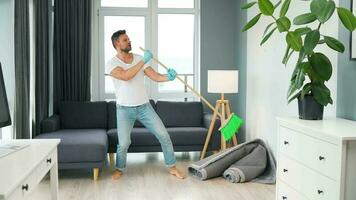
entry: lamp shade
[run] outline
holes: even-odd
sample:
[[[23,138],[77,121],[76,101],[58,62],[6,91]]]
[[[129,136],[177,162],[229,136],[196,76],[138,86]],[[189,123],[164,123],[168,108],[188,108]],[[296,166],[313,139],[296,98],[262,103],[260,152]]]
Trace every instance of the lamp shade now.
[[[238,70],[208,70],[208,93],[238,93]]]

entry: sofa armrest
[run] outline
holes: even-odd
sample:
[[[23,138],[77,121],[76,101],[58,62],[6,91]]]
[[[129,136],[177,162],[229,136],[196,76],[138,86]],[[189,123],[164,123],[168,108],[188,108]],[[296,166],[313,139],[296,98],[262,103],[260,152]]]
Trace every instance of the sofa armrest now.
[[[220,144],[221,142],[220,137],[221,137],[220,133],[218,129],[219,129],[221,125],[221,121],[219,117],[220,116],[217,116],[214,127],[212,133],[210,141],[208,150],[216,150],[220,148]],[[213,116],[214,115],[210,113],[204,112],[203,117],[203,126],[208,129],[209,129],[211,121],[212,121]]]
[[[60,126],[60,119],[59,115],[52,115],[52,116],[41,121],[41,133],[52,132],[59,130]]]
[[[203,114],[203,126],[208,129],[209,129],[211,121],[212,121],[213,115],[213,114],[205,112]],[[221,123],[219,116],[217,116],[215,123],[214,130],[216,129],[217,131],[219,127],[220,129]]]

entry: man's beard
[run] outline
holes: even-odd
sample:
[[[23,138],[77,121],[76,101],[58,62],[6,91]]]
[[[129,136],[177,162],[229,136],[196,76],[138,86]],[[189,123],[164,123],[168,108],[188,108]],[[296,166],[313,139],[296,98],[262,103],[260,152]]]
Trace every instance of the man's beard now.
[[[132,48],[130,47],[126,47],[128,48],[126,48],[120,50],[126,53],[129,53],[130,52]]]

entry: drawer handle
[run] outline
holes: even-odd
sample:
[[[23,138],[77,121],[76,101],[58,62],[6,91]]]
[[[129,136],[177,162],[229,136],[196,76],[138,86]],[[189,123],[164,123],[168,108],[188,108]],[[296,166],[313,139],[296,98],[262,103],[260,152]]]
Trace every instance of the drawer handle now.
[[[288,198],[286,196],[282,196],[282,199],[285,200]]]
[[[26,185],[22,185],[22,190],[28,191],[29,187],[27,183]]]
[[[50,158],[45,161],[50,164],[52,162],[51,158]]]
[[[321,190],[319,190],[317,191],[319,195],[325,193]]]
[[[320,160],[325,160],[325,157],[323,156],[319,156],[319,160],[322,161]]]
[[[288,145],[290,143],[288,141],[284,141],[284,145]]]
[[[288,172],[288,169],[283,169],[283,172]]]

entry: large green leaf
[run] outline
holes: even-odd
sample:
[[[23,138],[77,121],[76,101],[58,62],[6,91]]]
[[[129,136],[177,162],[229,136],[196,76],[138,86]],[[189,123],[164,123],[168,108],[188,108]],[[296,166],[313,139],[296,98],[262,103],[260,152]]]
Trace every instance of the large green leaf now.
[[[281,17],[276,21],[279,32],[285,32],[289,30],[291,26],[291,22],[290,21],[287,17],[283,16],[285,17]]]
[[[321,18],[319,20],[321,19],[321,22],[324,23],[330,19],[333,14],[335,10],[335,2],[333,0],[329,0],[327,3],[326,7],[325,8],[322,13]]]
[[[327,2],[327,0],[312,0],[312,2],[310,4],[310,8],[311,12],[317,15],[318,13],[322,12],[322,11],[325,6]]]
[[[319,15],[321,15],[322,11],[323,11],[327,4],[327,0],[312,0],[312,2],[310,4],[310,9],[312,13],[316,15],[319,20]]]
[[[272,16],[274,12],[274,7],[270,0],[258,0],[258,5],[261,12],[263,14],[267,16]]]
[[[326,42],[324,41],[326,40],[322,39],[317,43],[320,44],[324,44]]]
[[[320,34],[319,30],[314,30],[310,32],[306,35],[304,42],[304,46],[305,52],[306,54],[310,54],[314,49],[318,43],[320,38]]]
[[[291,48],[296,51],[300,51],[302,47],[303,43],[301,36],[296,35],[294,32],[290,32],[286,35],[286,39],[288,46],[289,44]]]
[[[315,14],[311,13],[306,13],[301,15],[300,15],[294,18],[293,23],[296,25],[301,25],[311,23],[315,21],[316,19],[317,21],[317,16]]]
[[[300,99],[303,99],[305,95],[310,94],[312,88],[312,84],[310,83],[306,83],[308,84],[305,84],[302,90],[300,95]]]
[[[295,87],[298,89],[300,89],[302,86],[305,80],[305,76],[306,74],[304,70],[303,69],[303,63],[299,63],[298,66],[298,70],[297,75],[295,81]]]
[[[260,44],[261,45],[262,45],[270,38],[273,33],[277,28],[276,26],[275,28],[270,31],[262,40]]]
[[[286,53],[282,61],[283,64],[287,65],[288,62],[291,56],[294,52],[294,50],[291,50],[289,53],[290,47],[288,47],[288,50],[287,48]]]
[[[263,34],[263,36],[265,36],[273,24],[275,24],[275,22],[273,22],[269,24],[266,28]]]
[[[289,45],[288,44],[283,58],[282,63],[286,65],[289,59],[288,57],[289,55],[290,50],[291,50]]]
[[[280,17],[281,17],[285,16],[289,8],[291,0],[284,0],[283,4],[280,11]]]
[[[303,62],[300,64],[302,69],[305,73],[305,74],[309,73],[312,68],[311,64],[309,63],[311,62]]]
[[[249,29],[255,25],[257,23],[261,16],[261,13],[258,14],[254,17],[243,27],[242,32],[243,32]]]
[[[326,36],[324,36],[324,40],[327,45],[328,46],[332,49],[334,49],[336,51],[343,53],[345,50],[345,48],[343,44],[338,40],[332,37]]]
[[[289,103],[298,97],[299,98],[302,100],[306,94],[309,94],[312,88],[312,87],[311,83],[308,83],[304,85],[302,89],[302,90],[297,93],[292,97],[288,100],[288,104]]]
[[[312,72],[312,67],[309,61],[305,61],[307,62],[303,62],[301,65],[301,69],[302,68],[306,76],[308,76],[311,81],[311,77],[310,75]]]
[[[308,67],[304,69],[306,72],[311,82],[324,82],[324,81],[315,71],[311,65],[310,63],[309,67]]]
[[[241,9],[247,9],[253,6],[258,2],[255,1],[253,2],[247,3],[242,6]]]
[[[288,104],[293,101],[293,100],[297,98],[301,95],[301,91],[300,91],[297,93],[292,97],[288,100]]]
[[[296,92],[294,91],[297,91],[297,88],[295,84],[295,80],[292,80],[290,83],[290,84],[287,94],[287,99]]]
[[[288,55],[285,61],[286,63],[284,64],[287,64],[291,56],[295,51],[293,50],[291,50]]]
[[[297,64],[294,69],[290,80],[293,81],[295,81],[299,68],[299,67]]]
[[[313,53],[309,58],[309,60],[313,69],[318,76],[323,80],[328,81],[330,78],[332,74],[332,65],[330,61],[324,54],[320,53]]]
[[[302,47],[299,52],[298,61],[297,60],[298,63],[303,62],[306,56],[305,50],[304,47]]]
[[[292,75],[289,89],[287,93],[287,99],[297,91],[302,85],[305,79],[305,74],[300,63],[296,65]],[[294,98],[296,97],[292,97],[292,99]]]
[[[355,30],[356,26],[356,19],[355,15],[352,14],[351,11],[348,10],[344,8],[339,7],[341,8],[337,8],[337,12],[340,19],[343,24],[348,30],[353,31]]]
[[[311,31],[312,31],[312,29],[308,27],[301,27],[303,28],[298,28],[294,30],[294,33],[297,35],[301,36],[305,35]]]
[[[312,93],[316,101],[322,105],[326,106],[330,101],[331,97],[330,96],[330,90],[326,87],[324,83],[313,83],[312,86]]]
[[[313,0],[310,5],[310,9],[312,13],[316,15],[318,19],[321,23],[324,23],[331,17],[335,10],[335,2],[332,0]]]

